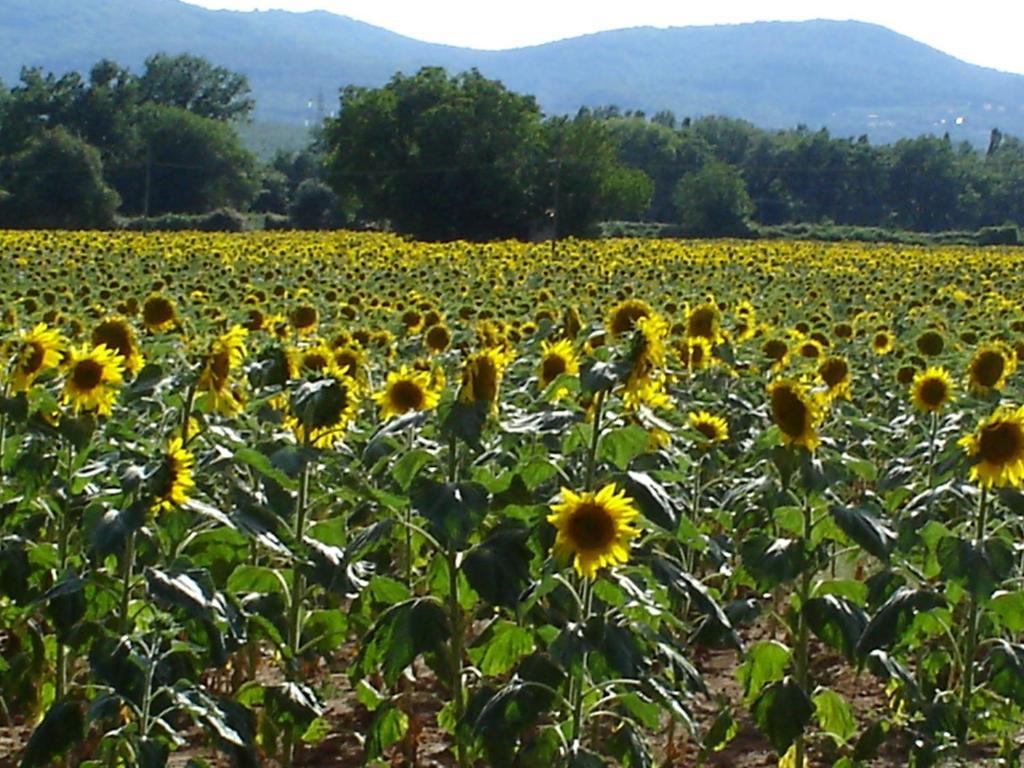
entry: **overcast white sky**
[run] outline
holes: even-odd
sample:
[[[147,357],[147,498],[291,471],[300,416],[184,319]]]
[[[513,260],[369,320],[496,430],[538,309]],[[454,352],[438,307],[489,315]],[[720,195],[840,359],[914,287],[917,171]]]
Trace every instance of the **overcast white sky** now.
[[[520,0],[500,3],[493,0],[419,0],[414,2],[389,0],[186,0],[210,8],[245,10],[276,8],[297,11],[320,9],[342,14],[422,40],[468,47],[499,49],[535,44],[597,31],[634,26],[678,26],[749,22],[758,20],[853,19],[881,24],[969,62],[1024,74],[1024,0],[994,0],[952,3],[897,0],[716,0],[701,2],[694,0],[588,0]]]

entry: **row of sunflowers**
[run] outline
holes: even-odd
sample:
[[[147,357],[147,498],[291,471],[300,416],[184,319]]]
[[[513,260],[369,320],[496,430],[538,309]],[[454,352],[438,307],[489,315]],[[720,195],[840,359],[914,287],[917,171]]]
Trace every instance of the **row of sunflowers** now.
[[[1024,728],[1024,493],[1024,409],[1017,361],[1024,352],[1024,273],[1014,250],[766,242],[633,240],[424,244],[380,234],[125,234],[0,232],[2,391],[0,405],[0,715],[18,734],[21,765],[168,765],[184,754],[194,766],[222,758],[236,765],[373,764],[643,766],[741,758],[734,741],[749,729],[786,766],[888,762],[929,765],[948,758],[1019,762]],[[729,687],[709,674],[708,655],[731,659]],[[878,693],[870,707],[849,694],[849,681]]]

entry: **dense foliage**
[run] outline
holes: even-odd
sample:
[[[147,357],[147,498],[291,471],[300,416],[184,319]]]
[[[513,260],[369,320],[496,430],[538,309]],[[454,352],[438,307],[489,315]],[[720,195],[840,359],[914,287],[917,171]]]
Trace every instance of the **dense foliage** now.
[[[818,244],[617,240],[547,244],[424,244],[380,234],[97,234],[34,232],[1,235],[3,390],[0,405],[0,710],[21,738],[21,765],[42,767],[65,752],[82,766],[163,765],[216,747],[235,765],[413,762],[431,732],[440,764],[512,766],[690,764],[736,739],[776,752],[785,765],[863,766],[876,759],[926,766],[951,756],[1019,763],[1024,706],[1020,538],[1024,524],[1024,393],[1016,364],[1024,349],[1024,278],[1010,249],[920,249]],[[709,660],[731,660],[736,685],[708,685]]]
[[[399,74],[380,89],[349,87],[342,93],[339,117],[328,121],[324,139],[330,153],[328,177],[338,195],[357,199],[363,215],[371,220],[388,221],[396,231],[430,239],[480,239],[528,235],[532,228],[542,226],[545,212],[557,217],[558,234],[589,234],[601,218],[635,216],[645,208],[650,191],[634,176],[622,184],[616,181],[629,173],[615,161],[612,139],[603,125],[582,114],[576,121],[556,120],[545,123],[533,98],[509,92],[500,82],[489,80],[474,71],[450,77],[440,68],[426,68],[410,78]],[[629,181],[640,183],[640,193],[631,193]]]
[[[607,120],[616,137],[619,159],[627,166],[645,172],[654,183],[654,193],[645,219],[670,222],[694,216],[693,206],[704,205],[700,192],[713,197],[722,185],[713,175],[688,197],[673,196],[681,180],[715,162],[729,165],[741,175],[752,206],[750,220],[766,226],[795,222],[882,227],[929,232],[949,230],[972,231],[981,227],[1024,222],[1024,142],[993,130],[987,150],[979,151],[965,143],[955,144],[948,137],[922,136],[885,145],[871,145],[864,136],[857,139],[832,137],[826,129],[814,131],[804,127],[782,131],[767,131],[740,120],[717,117],[678,121],[673,114],[662,112],[648,119],[642,114],[624,114],[612,106],[594,113]],[[745,200],[735,200],[734,215],[748,209]]]
[[[13,197],[0,205],[0,227],[32,227],[48,221],[59,227],[110,227],[115,209],[128,214],[198,213],[222,206],[246,207],[254,192],[255,162],[226,121],[246,116],[253,106],[244,77],[187,54],[172,57],[160,53],[149,58],[139,76],[106,59],[95,64],[86,79],[74,72],[58,76],[31,68],[22,69],[20,81],[0,95],[0,186]],[[70,141],[88,147],[89,161],[59,162],[58,149],[69,157],[87,150],[71,150]],[[97,214],[97,198],[104,198],[102,214]],[[104,189],[95,192],[98,172]],[[46,212],[47,207],[60,210],[56,216]],[[109,187],[120,197],[111,197]]]

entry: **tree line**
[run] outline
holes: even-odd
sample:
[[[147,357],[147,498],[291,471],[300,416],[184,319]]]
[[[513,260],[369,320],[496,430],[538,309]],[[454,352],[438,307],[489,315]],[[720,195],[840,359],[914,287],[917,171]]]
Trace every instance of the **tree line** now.
[[[254,104],[246,78],[196,56],[157,54],[148,58],[139,75],[105,59],[84,75],[27,69],[10,89],[0,84],[0,227],[112,227],[116,218],[201,214],[224,208],[262,214],[275,226],[322,228],[341,226],[380,227],[427,239],[592,235],[601,220],[626,220],[671,223],[681,235],[747,235],[752,227],[804,223],[926,231],[969,230],[1024,221],[1024,142],[994,130],[986,151],[931,135],[875,147],[865,138],[836,138],[825,129],[762,130],[743,120],[715,116],[680,120],[669,111],[650,116],[609,107],[582,109],[574,116],[545,116],[532,96],[519,94],[473,70],[454,75],[432,66],[411,75],[397,74],[381,88],[347,87],[341,90],[339,115],[318,126],[308,147],[299,153],[280,153],[264,165],[242,146],[234,125],[251,117]]]

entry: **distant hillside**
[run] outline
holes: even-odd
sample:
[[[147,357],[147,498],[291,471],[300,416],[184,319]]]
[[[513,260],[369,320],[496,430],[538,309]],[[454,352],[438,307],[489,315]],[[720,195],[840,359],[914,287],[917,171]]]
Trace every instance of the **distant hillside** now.
[[[337,89],[346,84],[381,85],[396,71],[412,72],[424,65],[441,65],[454,72],[474,66],[518,91],[535,94],[547,113],[573,113],[581,106],[618,105],[624,109],[673,110],[681,117],[715,113],[745,118],[763,127],[826,126],[839,135],[867,134],[877,142],[934,131],[983,145],[992,127],[1024,137],[1024,77],[971,65],[885,28],[864,23],[823,21],[661,29],[637,28],[594,34],[533,47],[494,52],[423,43],[343,16],[320,12],[308,13],[211,11],[174,0],[4,0],[0,23],[0,76],[11,85],[24,63],[58,71],[84,70],[103,56],[137,69],[148,54],[158,51],[196,53],[248,75],[258,102],[257,120],[300,123],[337,108]]]

